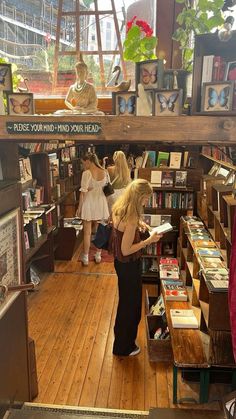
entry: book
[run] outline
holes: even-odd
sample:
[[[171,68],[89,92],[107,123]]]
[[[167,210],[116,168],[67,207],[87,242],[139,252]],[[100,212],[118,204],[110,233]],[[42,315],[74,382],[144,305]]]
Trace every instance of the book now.
[[[203,269],[208,268],[224,268],[224,266],[223,262],[220,258],[204,257],[203,258],[199,258],[201,259],[201,263],[203,267]]]
[[[212,80],[213,67],[214,55],[206,55],[204,56],[203,57],[202,73],[202,77],[201,81],[202,85],[206,82],[211,82]]]
[[[178,285],[172,285],[164,284],[162,280],[162,282],[163,288],[166,301],[187,301],[188,297],[187,295],[187,291],[185,287]]]
[[[151,173],[151,184],[157,186],[161,186],[162,180],[162,171],[156,170],[152,170]]]
[[[158,234],[163,234],[165,233],[173,230],[173,226],[169,223],[165,223],[161,225],[153,228],[152,230],[154,233],[154,231]]]
[[[221,257],[221,253],[220,253],[219,249],[215,248],[216,249],[200,248],[196,250],[198,251],[196,252],[200,255],[198,256],[206,257],[204,256],[215,257],[220,258]]]
[[[225,280],[209,280],[211,281],[207,281],[207,284],[211,291],[219,292],[228,291],[229,283],[229,281]]]
[[[223,57],[219,56],[214,56],[213,63],[212,77],[212,81],[221,81],[225,80],[225,73],[226,63]]]
[[[172,270],[166,270],[162,269],[159,271],[160,279],[165,280],[165,279],[178,280],[179,278],[179,272],[177,269],[176,271]]]
[[[174,182],[174,172],[172,171],[164,171],[162,172],[161,185],[163,186],[172,187]]]
[[[142,166],[140,167],[145,168],[147,163],[148,157],[148,152],[146,151],[144,151],[143,155]]]
[[[147,153],[148,153],[148,157],[146,167],[155,167],[156,165],[156,151],[148,150]]]
[[[198,328],[198,322],[196,317],[194,314],[193,310],[189,309],[170,309],[170,312],[171,320],[173,328],[191,328],[195,329]]]
[[[165,223],[170,223],[171,225],[171,215],[165,214],[143,214],[143,216],[142,217],[144,222],[151,227],[155,227],[161,225]]]
[[[158,152],[157,161],[157,167],[168,167],[169,155],[171,153],[167,152],[160,151]]]
[[[180,152],[170,152],[170,156],[169,167],[175,169],[180,169],[181,165],[182,153]]]
[[[214,241],[210,239],[208,240],[196,240],[194,241],[194,245],[195,247],[208,248],[216,248],[216,245]]]
[[[175,174],[175,187],[181,187],[185,188],[187,184],[187,171],[179,171],[177,170]]]
[[[163,297],[161,293],[160,295],[157,299],[157,300],[150,308],[150,314],[155,315],[163,315],[165,311],[165,307]]]
[[[178,266],[178,259],[176,258],[172,258],[166,257],[168,258],[160,258],[160,265],[173,265]]]

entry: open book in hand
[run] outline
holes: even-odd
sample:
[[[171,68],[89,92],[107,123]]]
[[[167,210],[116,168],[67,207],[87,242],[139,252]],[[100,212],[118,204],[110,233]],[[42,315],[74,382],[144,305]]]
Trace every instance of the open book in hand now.
[[[169,222],[165,223],[153,228],[151,231],[152,232],[156,232],[158,234],[163,234],[165,233],[173,230],[173,226],[169,223],[167,223]]]

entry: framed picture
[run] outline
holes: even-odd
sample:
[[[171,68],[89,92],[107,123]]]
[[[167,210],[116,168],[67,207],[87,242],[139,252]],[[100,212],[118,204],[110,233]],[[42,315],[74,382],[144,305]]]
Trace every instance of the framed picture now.
[[[7,93],[7,106],[8,114],[11,115],[30,115],[34,114],[34,107],[33,94],[31,93]]]
[[[112,92],[112,101],[113,113],[114,115],[125,116],[131,116],[135,115],[136,111],[136,92],[134,91],[126,91],[124,92]]]
[[[18,208],[10,212],[0,218],[0,244],[1,242],[0,251],[0,285],[10,286],[17,285],[21,284],[21,258],[20,223],[20,209]]]
[[[9,92],[13,90],[12,77],[12,75],[11,64],[0,63],[0,91]]]
[[[181,114],[182,112],[182,96],[183,94],[182,89],[176,89],[174,90],[156,90],[154,94],[154,115],[157,116],[177,116]]]
[[[159,88],[159,89],[163,87],[163,77],[164,71],[163,60],[157,59],[155,60],[149,60],[136,63],[136,90],[139,83],[143,85],[144,89],[154,89]]]
[[[234,83],[233,81],[223,81],[221,82],[213,82],[203,83],[202,101],[201,106],[201,112],[227,112],[232,110]]]
[[[236,61],[232,61],[234,62],[228,62],[226,68],[225,77],[225,81],[230,80],[236,80]]]

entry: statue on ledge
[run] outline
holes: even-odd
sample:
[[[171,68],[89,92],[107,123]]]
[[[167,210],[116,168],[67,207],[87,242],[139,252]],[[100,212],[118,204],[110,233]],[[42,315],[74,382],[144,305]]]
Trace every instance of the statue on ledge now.
[[[70,87],[65,99],[65,103],[69,110],[62,110],[55,112],[61,114],[66,113],[64,114],[99,115],[103,115],[105,114],[97,109],[98,102],[95,87],[90,83],[86,80],[88,75],[88,68],[85,62],[83,60],[81,53],[79,60],[75,65],[76,73],[76,82],[72,85]]]

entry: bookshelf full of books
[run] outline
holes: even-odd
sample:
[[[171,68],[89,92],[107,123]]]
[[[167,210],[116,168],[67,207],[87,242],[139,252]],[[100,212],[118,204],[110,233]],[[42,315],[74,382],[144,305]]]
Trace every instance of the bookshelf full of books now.
[[[232,37],[226,42],[221,42],[218,37],[217,33],[197,35],[195,39],[195,50],[193,74],[192,109],[192,114],[223,115],[236,115],[236,52],[235,47],[236,35],[236,31],[232,31]]]
[[[190,295],[192,306],[200,311],[200,317],[199,328],[206,336],[208,360],[210,364],[230,366],[234,364],[232,350],[228,302],[229,269],[228,270],[224,252],[220,247],[219,242],[216,242],[212,230],[209,230],[199,217],[190,217],[186,216],[181,219],[180,236],[178,242],[178,253],[181,275],[184,281],[190,288]]]
[[[74,219],[79,197],[80,164],[77,155],[77,148],[73,145],[56,148],[57,142],[53,146],[37,152],[35,143],[32,150],[29,143],[25,149],[21,144],[21,157],[19,161],[22,190],[22,201],[24,225],[24,235],[25,251],[26,273],[34,262],[38,268],[43,271],[53,271],[54,267],[54,257],[61,241],[65,244],[65,238],[62,234],[64,230],[64,218],[70,216],[72,221]],[[70,243],[70,249],[74,248],[74,244],[77,236],[72,226],[70,238],[67,229],[66,236]],[[62,251],[59,257],[63,259]]]
[[[202,171],[198,166],[199,152],[193,149],[177,149],[166,148],[166,150],[161,149],[153,150],[146,150],[143,154],[142,160],[139,163],[141,167],[137,170],[137,176],[145,179],[149,181],[153,188],[153,193],[145,209],[144,221],[152,227],[168,222],[173,226],[173,230],[165,234],[161,240],[156,244],[147,248],[142,258],[142,270],[144,280],[160,282],[157,276],[157,264],[161,256],[176,257],[176,252],[180,215],[193,214],[196,208],[196,195],[195,191],[199,190],[200,185],[199,181]]]

